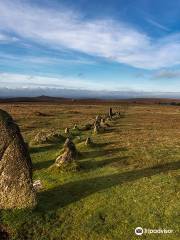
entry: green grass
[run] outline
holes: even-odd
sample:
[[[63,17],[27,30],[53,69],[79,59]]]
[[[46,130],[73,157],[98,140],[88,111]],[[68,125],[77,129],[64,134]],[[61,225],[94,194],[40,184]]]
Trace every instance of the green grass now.
[[[38,204],[35,210],[10,210],[1,212],[1,222],[11,234],[12,238],[18,240],[24,239],[33,240],[130,240],[141,239],[179,239],[179,229],[178,214],[180,210],[179,197],[179,180],[178,176],[180,164],[179,160],[180,154],[179,141],[180,119],[178,107],[142,106],[130,106],[123,118],[112,121],[110,130],[94,136],[91,131],[74,131],[72,135],[78,150],[81,154],[77,161],[79,168],[75,171],[60,172],[50,168],[61,150],[63,143],[58,143],[36,146],[30,145],[30,151],[34,167],[33,178],[42,180],[43,190],[38,193]],[[88,119],[81,117],[77,118],[78,112],[86,113],[86,106],[77,106],[72,110],[71,106],[65,106],[62,116],[57,107],[54,115],[58,114],[60,122],[64,118],[68,121],[67,114],[71,114],[71,123],[65,123],[71,128],[76,121],[83,125]],[[148,234],[137,237],[134,233],[134,229],[139,226],[145,228],[156,229],[160,228],[173,229],[173,234]],[[54,127],[54,122],[48,118],[42,119],[33,131],[23,130],[24,137],[29,141],[41,126],[41,121],[45,121],[43,126]],[[93,118],[98,112],[103,113],[107,111],[107,107],[102,105],[89,110],[88,118]],[[88,147],[83,144],[87,136],[91,136],[94,142],[92,146]],[[14,113],[17,117],[17,121],[21,121],[22,129],[27,123],[30,127],[32,122],[27,122]],[[62,121],[61,132],[66,127]]]

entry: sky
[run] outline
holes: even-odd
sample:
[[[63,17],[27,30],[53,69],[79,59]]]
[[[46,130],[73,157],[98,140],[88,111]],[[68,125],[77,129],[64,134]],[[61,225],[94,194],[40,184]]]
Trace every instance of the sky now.
[[[98,91],[159,92],[170,92],[175,93],[180,92],[180,0],[173,0],[169,1],[159,0],[90,0],[0,0],[0,93],[6,89],[16,90],[39,89],[39,93],[44,89],[64,89]]]

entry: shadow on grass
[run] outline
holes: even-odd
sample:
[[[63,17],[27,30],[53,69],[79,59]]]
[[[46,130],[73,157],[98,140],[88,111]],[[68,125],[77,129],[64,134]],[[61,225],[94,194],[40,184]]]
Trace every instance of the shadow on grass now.
[[[51,144],[43,146],[36,146],[30,147],[29,152],[30,150],[30,154],[41,153],[49,151],[59,149],[57,148],[61,149],[62,148],[62,144],[61,144],[57,143],[59,144]]]
[[[60,207],[63,207],[72,203],[80,200],[92,194],[112,187],[118,185],[128,182],[134,181],[144,177],[150,177],[154,175],[167,172],[172,170],[176,170],[180,168],[180,161],[176,162],[167,163],[163,165],[159,165],[155,167],[148,168],[135,170],[118,174],[115,174],[104,176],[80,180],[81,181],[70,182],[53,189],[39,193],[39,203],[36,210],[39,211],[50,211],[50,210],[54,211]]]
[[[102,160],[97,161],[89,160],[81,161],[80,164],[80,170],[89,170],[102,167],[109,165],[112,165],[116,163],[116,164],[120,165],[124,165],[129,158],[129,156],[124,156],[126,157],[118,157]]]
[[[108,127],[105,127],[104,133],[110,133],[116,131],[116,127],[112,126]]]
[[[55,161],[55,159],[51,159],[53,160],[42,161],[44,162],[41,161],[33,163],[33,169],[34,171],[39,170],[50,167]]]
[[[44,155],[41,156],[41,154],[46,154],[46,152],[48,153],[50,151],[57,151],[57,152],[61,150],[61,146],[58,144],[55,145],[49,145],[43,146],[31,147],[30,150],[30,154],[40,154],[39,161],[33,161],[33,170],[41,170],[41,169],[50,167],[54,162],[55,161],[54,157],[50,156],[48,157],[50,158],[44,161],[42,161],[42,159]]]
[[[82,157],[80,158],[85,159],[90,158],[92,159],[98,157],[110,155],[121,152],[122,151],[126,151],[129,149],[125,148],[121,147],[123,148],[116,148],[108,149],[100,150],[98,147],[96,150],[90,151],[82,151],[81,154]]]
[[[104,147],[109,145],[114,144],[117,142],[115,141],[111,141],[107,142],[103,142],[105,143],[98,142],[100,143],[95,142],[93,143],[93,147],[98,147],[96,148],[100,147]]]

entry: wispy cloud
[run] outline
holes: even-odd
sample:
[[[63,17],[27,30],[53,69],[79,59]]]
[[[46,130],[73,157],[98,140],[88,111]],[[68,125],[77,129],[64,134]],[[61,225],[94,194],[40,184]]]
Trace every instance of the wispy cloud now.
[[[51,88],[58,88],[63,89],[61,88],[77,89],[81,90],[82,89],[93,90],[95,89],[100,90],[104,89],[105,90],[115,90],[109,86],[104,86],[104,84],[101,84],[97,82],[94,82],[90,80],[86,79],[86,81],[82,81],[84,80],[77,77],[79,76],[73,78],[71,77],[57,76],[59,77],[50,77],[34,75],[18,74],[2,72],[1,74],[0,72],[0,86],[1,88],[6,87],[14,88],[15,89],[19,87],[22,88],[30,88],[30,89],[39,87],[44,88],[48,87]]]
[[[0,43],[2,44],[3,43],[7,43],[19,41],[18,40],[16,37],[10,36],[6,34],[0,32]]]
[[[121,63],[127,64],[131,66],[146,69],[155,69],[172,66],[180,64],[180,34],[170,36],[156,40],[151,38],[145,33],[139,31],[123,23],[118,22],[114,20],[106,19],[99,20],[95,19],[91,20],[85,20],[79,13],[67,10],[62,8],[57,10],[28,4],[27,1],[20,1],[16,0],[12,1],[8,0],[0,0],[0,31],[9,31],[24,39],[29,39],[41,44],[47,44],[50,48],[60,49],[65,48],[70,49],[94,56],[101,57]],[[151,23],[162,28],[163,26],[151,20]]]
[[[169,70],[163,69],[165,70],[161,70],[156,72],[155,73],[152,77],[152,78],[159,79],[171,79],[180,78],[180,70]]]
[[[63,64],[80,65],[84,64],[87,65],[91,65],[95,64],[95,61],[85,58],[81,57],[71,58],[73,57],[69,58],[71,59],[67,58],[48,56],[31,56],[33,55],[22,56],[5,53],[0,53],[0,58],[2,62],[2,59],[4,63],[6,61],[10,64],[17,64],[17,62],[23,64],[28,64],[47,65],[54,65]]]
[[[5,72],[0,72],[0,88],[5,88],[7,87],[12,89],[21,88],[25,88],[34,89],[38,87],[42,88],[46,88],[67,89],[87,90],[108,91],[139,91],[146,90],[148,89],[144,89],[139,85],[135,84],[135,85],[128,86],[122,82],[118,82],[112,79],[109,81],[103,82],[96,79],[91,79],[89,78],[82,73],[78,74],[77,73],[74,77],[72,76],[66,76],[60,75],[52,77],[53,76],[46,76],[39,74],[24,74]],[[84,78],[86,78],[85,80],[84,82]]]
[[[145,19],[147,20],[146,21],[150,23],[152,25],[162,30],[169,32],[171,30],[169,28],[161,24],[157,21],[153,20],[153,19],[149,17]]]
[[[156,19],[154,19],[152,15],[149,13],[137,7],[133,6],[134,9],[139,13],[141,14],[139,15],[142,15],[144,20],[148,23],[157,28],[161,30],[169,32],[170,30],[168,27],[162,24]]]

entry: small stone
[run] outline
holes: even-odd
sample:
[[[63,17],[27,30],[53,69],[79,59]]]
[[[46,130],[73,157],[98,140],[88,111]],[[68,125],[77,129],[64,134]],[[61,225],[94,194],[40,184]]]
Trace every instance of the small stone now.
[[[92,142],[92,141],[90,137],[87,137],[86,142],[85,140],[85,145],[87,145],[87,146],[93,143]]]
[[[106,123],[104,118],[102,118],[100,123],[100,127],[103,128],[107,127],[107,123]]]
[[[69,128],[65,128],[65,134],[68,134],[69,132]]]
[[[41,181],[42,180],[37,180],[33,182],[33,186],[36,191],[41,190],[43,187]]]
[[[75,137],[79,140],[81,140],[81,136],[77,136]]]
[[[105,119],[103,118],[101,118],[101,124],[104,124],[105,123]]]
[[[45,113],[39,112],[35,112],[35,115],[38,116],[49,116]]]
[[[78,130],[78,127],[76,123],[73,128],[73,130]]]

